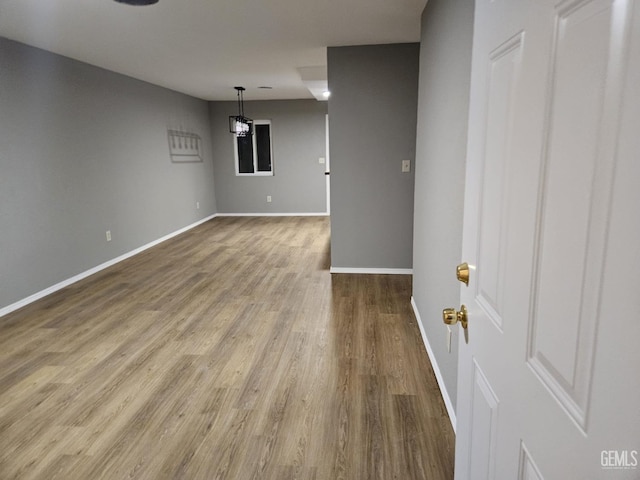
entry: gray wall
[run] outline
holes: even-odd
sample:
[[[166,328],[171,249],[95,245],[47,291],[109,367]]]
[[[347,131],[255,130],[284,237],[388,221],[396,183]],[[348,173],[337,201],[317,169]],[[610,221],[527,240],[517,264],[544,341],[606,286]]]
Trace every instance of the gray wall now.
[[[0,38],[0,308],[8,305],[197,221],[216,212],[207,102],[190,97],[66,58]],[[167,128],[181,128],[200,134],[204,147],[204,163],[172,164],[168,152]],[[112,233],[112,242],[106,242],[105,232],[109,228]]]
[[[328,48],[328,77],[331,94],[329,101],[329,119],[331,167],[331,240],[332,268],[377,268],[410,269],[412,265],[412,247],[414,171],[419,44],[393,44],[382,45]],[[401,173],[401,163],[403,159],[411,160],[411,173]]]
[[[420,76],[416,154],[413,296],[422,320],[424,328],[454,408],[456,404],[458,327],[454,328],[451,354],[447,353],[445,339],[446,328],[442,323],[441,312],[444,307],[459,307],[459,294],[460,284],[455,278],[455,266],[461,262],[462,227],[467,126],[474,2],[467,0],[429,0],[423,13],[420,60]]]
[[[327,103],[315,100],[249,101],[244,102],[245,115],[255,120],[272,120],[271,128],[274,176],[236,176],[233,145],[234,137],[228,130],[228,116],[238,114],[237,102],[210,102],[211,134],[214,151],[215,185],[218,210],[222,213],[326,213],[325,165],[319,163],[319,157],[326,157],[326,123]],[[273,198],[271,203],[266,202],[267,194]]]

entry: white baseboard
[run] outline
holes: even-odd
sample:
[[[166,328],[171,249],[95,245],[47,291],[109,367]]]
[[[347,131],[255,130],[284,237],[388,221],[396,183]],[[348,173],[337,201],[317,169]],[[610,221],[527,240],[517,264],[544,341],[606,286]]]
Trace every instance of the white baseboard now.
[[[455,410],[448,393],[440,370],[433,351],[430,345],[426,335],[418,309],[413,296],[411,298],[411,304],[418,323],[424,345],[425,345],[427,352],[435,374],[436,379],[442,395],[454,432],[456,432],[456,417]]]
[[[124,260],[191,229],[218,216],[214,214],[162,237],[158,239],[133,250],[81,273],[60,282],[14,303],[0,309],[0,317],[8,314],[53,293]]]
[[[381,274],[404,275],[411,275],[414,271],[411,269],[405,269],[383,268],[363,268],[341,267],[330,267],[330,273],[335,274]]]
[[[297,217],[326,216],[330,215],[326,212],[305,212],[301,213],[218,213],[217,216],[220,217]]]

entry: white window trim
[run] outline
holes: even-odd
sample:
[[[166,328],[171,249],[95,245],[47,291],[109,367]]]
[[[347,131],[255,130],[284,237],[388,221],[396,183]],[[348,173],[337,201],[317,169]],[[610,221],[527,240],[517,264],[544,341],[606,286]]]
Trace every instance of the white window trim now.
[[[269,125],[270,139],[270,147],[271,171],[266,172],[264,171],[257,171],[257,149],[254,135],[252,135],[253,156],[254,166],[254,173],[239,173],[239,166],[238,147],[235,133],[232,137],[234,149],[235,171],[236,176],[246,176],[250,177],[261,176],[274,176],[274,165],[273,148],[272,131],[271,120],[253,120],[253,126],[258,125]]]

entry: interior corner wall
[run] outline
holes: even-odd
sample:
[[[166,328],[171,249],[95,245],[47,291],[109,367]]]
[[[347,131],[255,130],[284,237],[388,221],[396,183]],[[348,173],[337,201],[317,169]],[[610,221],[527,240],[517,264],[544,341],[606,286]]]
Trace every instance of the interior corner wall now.
[[[0,309],[13,304],[210,216],[216,212],[208,107],[207,102],[0,37],[0,243]],[[202,163],[171,163],[167,129],[185,130],[201,136],[203,157]],[[111,230],[112,240],[106,241],[106,230]]]
[[[340,47],[328,48],[328,78],[331,95],[329,102],[329,130],[331,165],[331,268],[400,269],[412,269],[414,172],[413,165],[415,160],[419,43]],[[411,160],[411,172],[402,173],[402,160]]]
[[[419,91],[416,154],[413,290],[413,297],[423,323],[423,327],[432,350],[452,404],[455,409],[457,393],[457,349],[459,328],[455,326],[451,353],[447,352],[445,339],[446,328],[442,321],[442,308],[459,306],[460,283],[455,279],[455,267],[465,259],[461,259],[465,167],[474,2],[467,0],[429,0],[422,15]]]
[[[247,116],[255,120],[271,120],[271,130],[274,176],[236,176],[233,142],[235,137],[229,132],[228,116],[238,114],[237,102],[210,102],[211,134],[214,148],[213,152],[216,198],[220,214],[323,214],[327,211],[326,196],[325,164],[319,164],[319,158],[326,158],[326,125],[327,103],[314,100],[244,101],[244,111]],[[272,202],[266,202],[267,196],[271,196]]]

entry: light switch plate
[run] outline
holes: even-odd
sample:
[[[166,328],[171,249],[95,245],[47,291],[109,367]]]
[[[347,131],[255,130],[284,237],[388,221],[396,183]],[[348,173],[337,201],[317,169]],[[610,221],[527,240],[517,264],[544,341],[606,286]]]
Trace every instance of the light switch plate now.
[[[410,160],[403,160],[402,163],[402,172],[405,173],[410,172]]]

